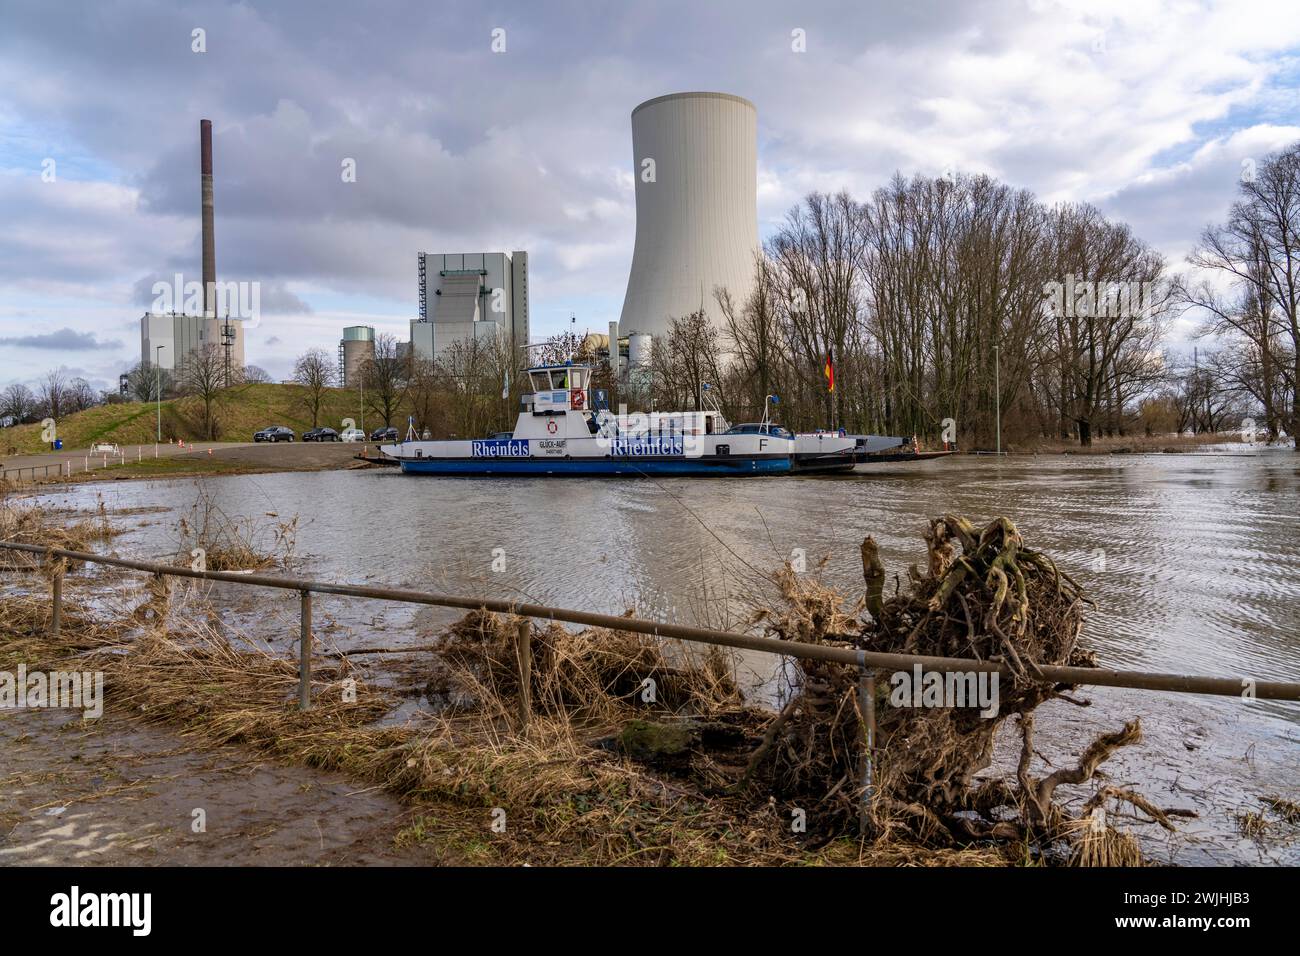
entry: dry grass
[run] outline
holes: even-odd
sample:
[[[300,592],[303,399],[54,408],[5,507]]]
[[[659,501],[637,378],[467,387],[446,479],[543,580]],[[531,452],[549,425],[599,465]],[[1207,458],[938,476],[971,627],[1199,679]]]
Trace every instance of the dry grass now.
[[[1300,803],[1274,795],[1261,798],[1261,802],[1280,817],[1284,821],[1293,826],[1300,826]]]
[[[1104,811],[1099,807],[1088,815],[1065,823],[1062,829],[1071,846],[1069,865],[1076,867],[1131,867],[1144,865],[1137,841],[1131,834],[1117,830],[1106,822]]]
[[[701,715],[740,705],[741,699],[728,658],[717,647],[704,651],[683,643],[636,633],[593,628],[574,634],[553,622],[545,628],[532,627],[532,704],[540,713],[583,721],[611,723],[644,712],[649,697],[662,713]],[[430,662],[432,673],[425,695],[447,713],[470,709],[496,718],[516,714],[520,686],[515,639],[518,621],[483,611],[468,613],[444,634],[439,652]]]
[[[56,513],[45,507],[15,495],[13,487],[6,479],[0,479],[0,540],[82,552],[91,552],[94,543],[109,540],[118,532],[111,525],[104,502],[100,498],[95,514],[71,517],[65,513]],[[30,554],[0,549],[0,568],[29,568],[39,559]]]
[[[413,806],[421,822],[402,839],[428,844],[431,856],[443,862],[645,865],[1005,865],[1012,860],[998,847],[934,853],[887,841],[870,847],[846,838],[812,849],[791,829],[789,811],[771,802],[709,793],[685,780],[662,777],[594,741],[629,713],[646,713],[644,703],[633,703],[642,673],[657,674],[667,699],[682,713],[702,713],[730,705],[736,690],[710,660],[697,669],[672,661],[673,653],[635,635],[577,635],[545,630],[534,641],[539,667],[550,657],[550,675],[538,673],[537,711],[525,733],[514,722],[512,667],[498,651],[513,630],[513,621],[470,614],[456,630],[464,637],[478,629],[486,651],[462,677],[481,699],[481,707],[407,727],[375,724],[396,701],[358,676],[346,661],[314,663],[311,711],[296,710],[296,664],[265,648],[237,643],[218,632],[192,590],[177,595],[152,583],[141,592],[138,605],[110,628],[74,599],[66,600],[63,632],[56,641],[48,638],[43,596],[5,600],[0,606],[0,632],[7,634],[4,659],[48,664],[77,655],[80,666],[103,670],[108,708],[175,729],[190,741],[241,745],[276,759],[341,772],[396,795]],[[490,829],[497,807],[506,812],[504,833]]]
[[[966,840],[950,831],[942,841],[918,827],[885,827],[864,842],[843,806],[856,807],[860,722],[850,697],[820,726],[810,705],[796,728],[812,732],[801,756],[792,737],[772,752],[787,768],[805,766],[824,741],[845,751],[824,758],[834,776],[785,789],[779,773],[752,774],[777,716],[744,706],[726,655],[632,633],[597,629],[574,634],[554,624],[532,630],[531,716],[526,727],[519,716],[520,674],[514,643],[518,621],[482,612],[471,612],[447,632],[439,651],[427,658],[429,696],[439,714],[399,727],[380,721],[399,703],[393,693],[363,679],[346,658],[314,661],[311,711],[297,710],[297,664],[244,636],[227,635],[197,589],[172,590],[155,580],[147,585],[138,604],[108,622],[68,593],[60,638],[49,639],[44,594],[0,602],[0,631],[7,635],[0,660],[50,663],[71,658],[104,671],[107,707],[171,727],[195,742],[241,745],[275,759],[347,774],[408,801],[417,815],[401,839],[429,846],[431,857],[449,862],[693,865],[1014,865],[1044,858],[1029,852],[1023,827],[1012,838],[990,831]],[[1078,597],[1033,552],[1021,552],[1031,585],[993,613],[1003,637],[1039,661],[1073,658]],[[830,641],[828,635],[860,629],[861,606],[810,580],[778,575],[786,607],[763,616],[769,627],[796,641]],[[1071,841],[1077,866],[1137,863],[1136,843],[1125,834],[1059,820],[1056,834]],[[671,753],[632,756],[628,730],[647,727],[683,732],[684,745]],[[954,566],[952,548],[920,592],[926,602],[947,592],[954,603],[975,598],[971,590],[944,591],[941,582]],[[1018,537],[1008,523],[989,533],[989,560],[1018,550]],[[907,625],[928,643],[948,640],[947,620],[917,631],[915,614]],[[1025,596],[1060,609],[1054,623],[1031,616]],[[1039,692],[1027,683],[1011,692],[1035,703]],[[903,621],[907,608],[900,603],[877,613]],[[1027,644],[1024,633],[1053,635],[1040,646]],[[882,752],[884,767],[910,750]],[[807,831],[792,824],[801,811],[810,821]],[[491,829],[498,811],[504,812],[504,831]]]
[[[182,517],[178,523],[179,541],[178,557],[188,565],[198,550],[202,552],[205,570],[216,571],[260,570],[288,567],[295,553],[298,517],[282,520],[272,512],[261,516],[232,516],[219,506],[207,486],[200,481],[196,483],[196,500],[188,515]]]

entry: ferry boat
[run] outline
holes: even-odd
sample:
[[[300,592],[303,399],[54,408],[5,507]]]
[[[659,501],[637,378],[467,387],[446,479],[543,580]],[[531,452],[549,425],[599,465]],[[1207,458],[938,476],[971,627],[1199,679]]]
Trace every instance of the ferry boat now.
[[[658,412],[617,415],[594,406],[590,366],[570,364],[536,366],[525,371],[533,391],[526,396],[514,430],[482,439],[419,441],[411,428],[404,442],[380,446],[380,451],[407,473],[445,475],[521,475],[734,476],[847,473],[866,463],[919,460],[934,453],[919,453],[915,438],[850,434],[841,429],[794,434],[769,419],[766,404],[762,422],[729,425],[708,385],[704,385],[705,410],[688,412]]]
[[[794,467],[796,438],[781,428],[758,431],[732,429],[719,409],[615,415],[607,409],[594,409],[590,366],[566,364],[536,366],[525,370],[531,387],[512,432],[484,439],[424,441],[411,439],[379,448],[386,455],[398,461],[405,473],[441,475],[706,476],[739,477],[790,473]]]

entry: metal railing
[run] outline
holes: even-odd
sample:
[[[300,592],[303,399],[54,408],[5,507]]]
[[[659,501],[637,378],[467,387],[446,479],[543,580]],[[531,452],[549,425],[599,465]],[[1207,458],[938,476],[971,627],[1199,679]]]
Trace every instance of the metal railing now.
[[[857,667],[859,676],[859,706],[863,727],[863,827],[872,792],[877,733],[875,707],[875,670],[911,670],[919,664],[923,671],[996,673],[1007,678],[1016,676],[1007,665],[992,661],[882,652],[789,641],[748,634],[489,598],[461,596],[394,588],[342,584],[268,575],[212,571],[0,540],[0,548],[41,555],[47,564],[56,558],[118,567],[152,574],[296,591],[300,594],[299,677],[299,708],[307,711],[311,707],[312,594],[318,593],[394,602],[496,612],[520,617],[515,641],[521,691],[518,703],[520,726],[527,727],[531,717],[531,619],[542,619],[803,659],[837,663]],[[1046,665],[1035,665],[1040,678],[1056,683],[1300,702],[1300,683]],[[57,637],[61,626],[63,570],[60,566],[52,576],[50,634]],[[852,635],[827,635],[851,641]]]
[[[64,461],[45,465],[23,466],[11,468],[0,468],[0,480],[22,481],[23,472],[29,472],[31,481],[35,482],[38,470],[44,478],[50,477],[50,469],[55,469],[54,474],[60,478],[64,475],[66,468]]]
[[[405,589],[344,584],[262,574],[197,570],[189,567],[73,551],[33,544],[0,541],[0,549],[21,551],[52,558],[113,566],[154,574],[298,591],[303,595],[303,638],[310,644],[310,595],[314,593],[491,612],[651,635],[659,637],[877,669],[910,669],[919,664],[924,670],[997,673],[1005,677],[1017,676],[1008,665],[993,661],[882,652],[797,642],[742,633],[493,598],[444,594]],[[1245,689],[1256,699],[1300,701],[1300,683],[1049,665],[1037,665],[1041,678],[1058,683],[1240,697]],[[60,574],[56,574],[53,599],[58,609]],[[850,641],[853,635],[827,635]]]

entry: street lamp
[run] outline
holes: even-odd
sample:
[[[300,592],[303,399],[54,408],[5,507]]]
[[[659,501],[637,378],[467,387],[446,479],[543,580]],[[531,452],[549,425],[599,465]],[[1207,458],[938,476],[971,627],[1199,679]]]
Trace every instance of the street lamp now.
[[[1000,351],[998,345],[994,345],[993,348],[995,360],[995,405],[996,427],[996,448],[997,454],[1000,458],[1001,452],[1000,409]]]
[[[159,345],[155,347],[155,367],[156,391],[157,413],[157,441],[161,442],[161,406],[160,351],[166,347],[165,345]]]

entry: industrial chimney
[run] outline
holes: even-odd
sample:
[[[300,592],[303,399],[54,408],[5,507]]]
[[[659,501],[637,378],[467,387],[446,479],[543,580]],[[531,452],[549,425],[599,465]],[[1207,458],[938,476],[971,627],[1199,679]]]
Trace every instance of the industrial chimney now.
[[[216,292],[213,189],[212,130],[211,120],[202,119],[200,123],[201,147],[202,252],[203,308],[205,316],[217,316]]]

